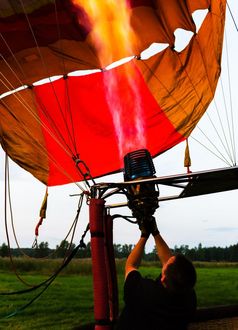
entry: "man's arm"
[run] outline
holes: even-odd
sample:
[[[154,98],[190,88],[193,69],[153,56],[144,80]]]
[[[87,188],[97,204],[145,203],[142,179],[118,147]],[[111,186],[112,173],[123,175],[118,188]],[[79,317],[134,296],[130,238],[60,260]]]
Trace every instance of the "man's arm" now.
[[[173,256],[167,244],[162,237],[157,227],[156,221],[154,217],[152,217],[150,221],[146,223],[146,227],[147,231],[151,233],[153,236],[154,237],[156,246],[157,254],[162,264],[162,266]]]
[[[170,250],[167,244],[164,240],[160,234],[161,233],[156,233],[156,235],[154,235],[155,242],[156,246],[157,254],[163,266],[168,260],[169,260],[169,258],[173,256],[173,255]]]
[[[138,242],[133,249],[127,259],[125,269],[125,279],[131,271],[136,270],[139,268],[144,250],[145,245],[147,241],[147,237],[141,237]]]

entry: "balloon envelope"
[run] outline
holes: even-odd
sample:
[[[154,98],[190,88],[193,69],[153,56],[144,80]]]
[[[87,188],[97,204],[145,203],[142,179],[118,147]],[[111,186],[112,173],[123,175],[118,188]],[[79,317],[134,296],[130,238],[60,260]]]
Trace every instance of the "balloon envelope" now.
[[[112,12],[111,8],[103,7],[98,19],[108,32],[98,41],[98,26],[88,10],[80,2],[67,0],[57,1],[43,0],[25,1],[5,1],[0,4],[0,49],[2,55],[0,61],[1,78],[0,93],[4,93],[24,85],[29,87],[2,98],[0,106],[0,123],[1,145],[11,158],[17,163],[47,185],[56,185],[83,180],[74,160],[82,160],[89,168],[92,176],[96,177],[121,170],[123,166],[123,156],[130,151],[141,148],[147,148],[153,156],[164,152],[188,137],[213,99],[220,71],[226,0],[155,1],[133,0],[125,2],[128,30],[128,41],[121,37],[119,31],[124,25],[117,22],[121,12]],[[193,32],[193,36],[186,48],[179,52],[174,50],[175,37],[174,32],[178,28]],[[165,49],[145,60],[140,58],[140,54],[153,43],[167,44]],[[198,32],[191,15],[197,9],[209,9]],[[106,69],[111,63],[130,56],[134,58],[119,66]],[[39,84],[34,82],[53,76],[61,76]],[[74,71],[79,71],[80,75],[69,74]]]

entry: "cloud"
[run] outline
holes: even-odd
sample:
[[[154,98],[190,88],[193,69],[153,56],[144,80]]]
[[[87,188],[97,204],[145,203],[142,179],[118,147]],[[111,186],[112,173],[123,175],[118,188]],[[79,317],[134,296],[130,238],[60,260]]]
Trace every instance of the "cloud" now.
[[[238,231],[238,227],[214,227],[210,228],[207,228],[204,230],[208,231],[221,232],[225,232]]]

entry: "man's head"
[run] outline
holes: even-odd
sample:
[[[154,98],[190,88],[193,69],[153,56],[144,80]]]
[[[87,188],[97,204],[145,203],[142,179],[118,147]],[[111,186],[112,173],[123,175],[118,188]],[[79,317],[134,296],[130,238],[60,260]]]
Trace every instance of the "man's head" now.
[[[177,293],[182,292],[190,291],[195,285],[196,281],[196,272],[194,267],[191,261],[187,259],[184,255],[180,254],[173,256],[163,265],[161,281],[165,287],[169,290]]]

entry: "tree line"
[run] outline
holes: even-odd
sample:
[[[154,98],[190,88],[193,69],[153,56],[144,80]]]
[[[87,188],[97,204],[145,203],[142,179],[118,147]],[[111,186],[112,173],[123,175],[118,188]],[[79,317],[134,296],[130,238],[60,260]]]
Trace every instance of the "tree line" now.
[[[181,245],[180,247],[176,246],[171,250],[175,253],[181,253],[188,257],[191,261],[215,261],[238,262],[238,243],[234,245],[230,245],[229,247],[203,247],[200,242],[197,247],[189,248],[189,245]],[[71,245],[71,243],[66,240],[64,240],[54,249],[49,248],[48,242],[42,242],[34,248],[21,248],[23,249],[13,248],[9,249],[7,245],[4,242],[0,247],[0,257],[9,257],[9,255],[16,257],[22,256],[25,254],[32,257],[39,258],[45,257],[54,258],[63,258],[70,254],[74,250],[76,246],[73,242]],[[127,258],[135,245],[129,244],[114,244],[114,252],[115,258],[121,259],[122,258]],[[75,256],[77,258],[91,258],[91,250],[90,243],[86,243],[80,248]],[[156,248],[154,247],[153,251],[145,253],[144,251],[143,260],[148,261],[157,261]]]

